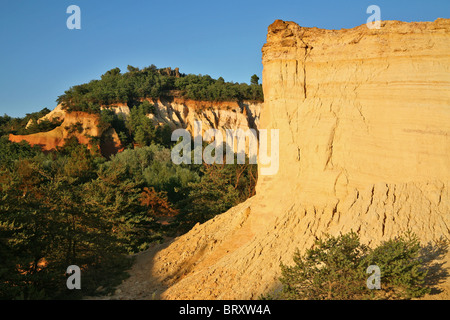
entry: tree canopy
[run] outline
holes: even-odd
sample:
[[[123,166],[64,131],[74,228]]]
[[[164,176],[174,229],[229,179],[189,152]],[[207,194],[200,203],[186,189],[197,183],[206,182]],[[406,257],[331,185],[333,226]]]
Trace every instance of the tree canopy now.
[[[118,67],[108,71],[97,80],[93,80],[88,83],[74,86],[69,89],[62,95],[58,97],[57,102],[62,104],[66,108],[72,111],[82,111],[96,113],[100,112],[100,107],[122,103],[132,106],[147,98],[154,98],[179,96],[194,100],[213,101],[237,101],[248,100],[263,101],[262,86],[257,83],[259,79],[255,74],[251,78],[251,84],[229,82],[225,82],[223,78],[215,79],[208,75],[202,75],[186,74],[175,72],[170,68],[159,69],[153,65],[142,69],[128,65],[127,72],[123,73]]]
[[[115,128],[124,143],[129,143],[125,150],[108,158],[103,157],[97,148],[90,150],[73,136],[67,139],[65,145],[45,154],[38,146],[31,147],[27,142],[15,143],[8,140],[7,134],[20,129],[19,124],[25,125],[27,121],[6,116],[0,118],[0,128],[3,134],[0,138],[0,299],[38,299],[73,298],[107,292],[97,292],[100,286],[110,291],[125,276],[124,272],[129,266],[127,255],[145,250],[151,243],[182,234],[196,224],[223,212],[254,194],[256,179],[256,165],[175,165],[171,160],[171,131],[167,127],[155,126],[146,115],[151,111],[152,106],[145,101],[131,109],[130,117],[122,118],[109,110],[102,110],[100,126],[111,126]],[[69,291],[65,285],[65,270],[70,265],[80,266],[83,276],[81,292]]]

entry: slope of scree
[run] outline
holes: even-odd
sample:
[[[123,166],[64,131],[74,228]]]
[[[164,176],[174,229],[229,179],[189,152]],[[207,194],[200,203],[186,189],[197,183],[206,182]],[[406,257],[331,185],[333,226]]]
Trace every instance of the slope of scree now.
[[[410,229],[418,235],[423,243],[450,236],[449,183],[450,177],[450,20],[439,19],[434,22],[407,23],[385,20],[379,30],[369,30],[365,25],[347,30],[327,30],[301,27],[294,23],[277,20],[268,29],[267,42],[263,48],[263,85],[265,100],[260,120],[260,128],[278,129],[280,134],[280,168],[275,176],[260,176],[256,196],[188,232],[160,249],[145,253],[145,267],[140,266],[141,275],[148,279],[140,293],[134,295],[126,290],[133,287],[134,277],[122,284],[120,298],[205,299],[255,299],[277,286],[280,262],[291,263],[295,249],[305,250],[326,233],[336,235],[354,230],[359,234],[363,243],[375,245]]]

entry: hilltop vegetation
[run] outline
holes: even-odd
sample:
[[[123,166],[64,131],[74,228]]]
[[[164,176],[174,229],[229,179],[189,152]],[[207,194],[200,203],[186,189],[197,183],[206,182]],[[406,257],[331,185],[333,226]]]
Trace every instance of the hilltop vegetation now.
[[[93,80],[88,83],[74,86],[58,97],[57,102],[62,104],[68,111],[82,111],[96,113],[100,113],[100,107],[121,103],[125,103],[131,106],[138,104],[145,98],[154,98],[178,96],[194,100],[213,101],[237,101],[248,100],[263,101],[262,87],[258,82],[259,78],[255,75],[251,77],[251,84],[227,82],[221,77],[217,80],[207,75],[197,75],[180,73],[169,68],[159,69],[153,65],[142,69],[130,66],[124,74],[118,67],[108,71],[102,75],[100,80]]]

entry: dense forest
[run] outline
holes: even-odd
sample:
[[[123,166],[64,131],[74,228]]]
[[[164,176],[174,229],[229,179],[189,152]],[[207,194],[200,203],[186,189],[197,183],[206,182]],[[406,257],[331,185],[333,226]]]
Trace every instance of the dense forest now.
[[[118,68],[112,69],[103,74],[100,80],[93,80],[88,83],[74,86],[58,97],[57,101],[71,111],[82,111],[96,113],[100,112],[100,107],[120,103],[127,103],[130,107],[139,104],[144,98],[156,98],[177,96],[195,100],[210,101],[241,101],[246,100],[263,101],[262,86],[258,83],[259,79],[255,74],[251,77],[250,84],[243,83],[225,82],[223,78],[215,79],[208,75],[180,74],[177,67],[175,72],[170,68],[158,69],[155,65],[140,69],[129,65],[125,74]]]
[[[44,121],[25,127],[31,119],[35,120],[50,112],[45,109],[22,118],[0,117],[0,299],[65,299],[97,294],[106,294],[126,276],[124,272],[132,262],[129,255],[146,249],[153,242],[185,233],[196,223],[205,221],[254,195],[257,176],[256,165],[245,164],[209,165],[174,165],[171,160],[171,130],[167,127],[155,126],[146,115],[151,112],[152,106],[148,101],[135,102],[128,117],[118,116],[109,110],[89,109],[100,114],[100,126],[115,128],[126,150],[106,159],[97,148],[89,149],[74,137],[67,139],[65,145],[52,152],[42,152],[38,146],[31,147],[27,142],[13,143],[8,140],[8,133],[25,134],[50,130],[61,123]],[[93,106],[160,94],[164,90],[174,87],[196,100],[196,94],[204,94],[211,99],[248,98],[239,89],[248,94],[260,87],[255,79],[252,85],[233,85],[205,76],[173,76],[152,67],[141,70],[129,67],[129,72],[124,74],[115,69],[102,76],[102,80],[71,88],[59,100],[72,110],[85,110]],[[68,290],[66,286],[66,267],[76,265],[82,269],[82,290]],[[215,97],[213,88],[229,88],[234,89]],[[150,81],[160,82],[154,91]]]

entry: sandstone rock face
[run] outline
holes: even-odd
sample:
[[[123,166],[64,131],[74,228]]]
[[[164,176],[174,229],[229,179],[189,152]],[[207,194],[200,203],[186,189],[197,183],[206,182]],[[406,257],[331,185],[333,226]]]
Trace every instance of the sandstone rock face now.
[[[242,102],[228,101],[199,101],[176,97],[169,99],[147,99],[154,107],[154,112],[147,115],[156,125],[169,125],[171,129],[186,128],[193,136],[194,130],[194,122],[199,120],[202,124],[202,133],[209,129],[220,129],[224,134],[226,129],[253,129],[257,130],[259,123],[259,117],[263,106],[263,102],[256,102],[246,101]],[[125,104],[116,104],[108,107],[103,107],[100,109],[108,109],[113,111],[118,115],[122,115],[126,118],[130,113],[130,108]]]
[[[434,22],[408,23],[393,21],[382,22],[381,30],[369,30],[365,25],[347,30],[323,30],[315,28],[303,28],[292,22],[276,21],[269,27],[266,43],[263,48],[263,85],[265,100],[258,127],[280,130],[280,168],[276,175],[259,178],[255,196],[176,239],[166,248],[156,253],[152,261],[151,277],[168,287],[160,296],[166,299],[253,299],[277,286],[280,262],[290,263],[295,249],[305,250],[326,233],[337,235],[354,229],[365,244],[374,245],[410,229],[424,242],[450,237],[450,203],[449,199],[450,155],[450,20],[439,19]]]
[[[241,103],[230,101],[219,102],[197,101],[180,98],[175,98],[169,101],[161,99],[159,100],[151,101],[155,108],[155,113],[147,115],[157,124],[160,125],[168,124],[172,129],[179,128],[183,128],[188,130],[193,136],[194,130],[194,122],[198,121],[202,123],[202,133],[209,129],[220,129],[225,137],[225,129],[253,129],[257,130],[259,123],[259,117],[263,106],[263,102],[249,102],[245,101]]]
[[[44,120],[52,121],[56,120],[60,121],[64,119],[67,112],[64,110],[62,105],[60,104],[58,104],[53,110],[46,115],[36,121],[39,123]]]
[[[260,112],[263,107],[263,102],[219,102],[197,101],[180,98],[174,98],[169,100],[165,99],[149,100],[154,106],[154,113],[146,115],[157,125],[169,125],[172,130],[179,128],[187,129],[194,137],[194,122],[199,121],[202,125],[202,134],[209,129],[218,129],[222,131],[223,137],[226,137],[226,129],[240,129],[244,130],[253,129],[258,130]],[[104,134],[108,137],[102,147],[102,153],[108,156],[122,150],[121,143],[115,130],[111,128],[108,132],[103,133],[96,131],[93,127],[97,128],[98,123],[98,117],[94,115],[80,112],[68,112],[59,104],[55,109],[43,117],[37,120],[38,123],[44,120],[64,120],[63,125],[51,131],[27,135],[10,135],[10,140],[14,142],[27,141],[33,145],[37,144],[47,151],[63,145],[65,140],[70,134],[65,128],[74,125],[78,122],[82,123],[84,133],[77,136],[80,143],[89,144],[85,134],[96,136]],[[111,110],[116,114],[128,118],[131,109],[124,103],[109,106],[100,107],[104,110]],[[32,124],[31,119],[27,126]]]
[[[217,102],[197,101],[179,98],[168,100],[161,99],[148,101],[154,105],[154,113],[147,116],[157,125],[169,125],[172,129],[185,128],[194,136],[194,121],[202,122],[202,134],[209,129],[221,129],[224,138],[226,129],[253,129],[257,130],[259,122],[259,116],[263,106],[263,102]],[[86,135],[97,136],[104,134],[107,138],[101,147],[102,153],[108,156],[122,150],[121,143],[115,130],[111,128],[106,132],[99,132],[97,126],[99,122],[98,116],[81,112],[66,112],[60,103],[55,109],[43,117],[37,120],[38,123],[44,120],[55,121],[53,120],[63,121],[62,125],[49,132],[45,132],[27,135],[10,135],[10,141],[19,142],[23,140],[27,141],[32,145],[40,145],[44,151],[48,151],[63,145],[65,139],[74,134],[81,143],[89,145],[89,140]],[[124,103],[101,107],[102,110],[106,109],[111,110],[116,114],[128,118],[131,109]],[[83,127],[83,134],[70,133],[66,128],[74,125],[79,122]],[[31,125],[32,119],[27,125]]]
[[[101,110],[108,109],[113,111],[116,115],[120,115],[126,117],[129,115],[130,111],[130,109],[126,103],[122,103],[107,107],[102,107],[100,108]]]
[[[61,104],[58,104],[53,110],[46,115],[42,117],[37,120],[37,123],[39,123],[45,120],[52,121],[62,121],[64,118],[66,114],[66,112],[63,108]],[[28,128],[33,124],[34,120],[32,119],[30,119],[26,126],[26,128]]]
[[[50,131],[26,135],[9,135],[9,140],[13,142],[20,142],[24,140],[28,142],[32,145],[39,145],[45,151],[49,151],[61,147],[65,144],[65,140],[71,137],[76,137],[80,143],[85,144],[90,148],[92,147],[89,136],[99,137],[105,134],[106,140],[99,146],[102,152],[106,157],[121,149],[121,144],[117,134],[114,129],[110,128],[107,132],[103,132],[98,128],[99,120],[98,115],[81,112],[72,112],[68,113],[58,107],[55,110],[48,114],[46,119],[51,120],[55,117],[59,119],[64,119],[62,124],[56,128]]]

